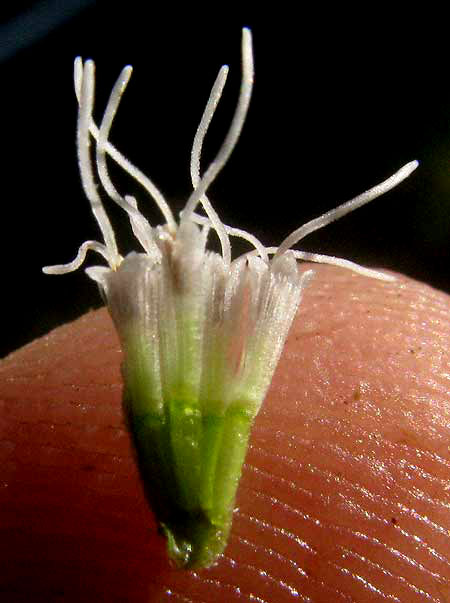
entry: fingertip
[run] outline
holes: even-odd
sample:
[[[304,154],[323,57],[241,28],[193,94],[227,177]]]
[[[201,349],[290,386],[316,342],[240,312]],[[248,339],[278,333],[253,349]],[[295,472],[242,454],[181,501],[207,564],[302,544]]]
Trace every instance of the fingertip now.
[[[165,548],[141,488],[121,410],[120,346],[106,310],[91,313],[12,354],[0,364],[0,391],[2,430],[2,477],[0,521],[2,528],[1,566],[9,571],[1,576],[11,592],[32,600],[38,591],[52,601],[58,594],[68,601],[93,596],[139,602],[176,599],[232,601],[252,596],[264,601],[289,601],[300,596],[316,600],[365,600],[369,583],[384,595],[414,602],[448,585],[445,530],[450,529],[450,516],[445,504],[450,468],[445,450],[450,434],[444,419],[448,387],[438,374],[444,374],[450,307],[448,296],[402,277],[391,283],[375,281],[331,267],[318,267],[305,296],[263,408],[256,421],[240,486],[232,534],[224,556],[215,567],[195,573],[172,570],[167,563]]]

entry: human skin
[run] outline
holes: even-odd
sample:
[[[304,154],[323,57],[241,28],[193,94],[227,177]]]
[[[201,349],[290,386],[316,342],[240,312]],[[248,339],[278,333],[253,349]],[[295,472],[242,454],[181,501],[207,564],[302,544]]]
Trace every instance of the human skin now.
[[[162,539],[145,499],[121,413],[120,344],[106,310],[92,312],[13,353],[0,363],[0,599],[7,601],[215,602],[253,601],[266,602],[311,601],[317,603],[399,601],[403,603],[450,601],[450,297],[400,275],[394,283],[371,280],[338,268],[315,265],[316,276],[306,292],[269,391],[254,427],[239,489],[232,532],[226,552],[214,568],[192,572],[170,568]]]

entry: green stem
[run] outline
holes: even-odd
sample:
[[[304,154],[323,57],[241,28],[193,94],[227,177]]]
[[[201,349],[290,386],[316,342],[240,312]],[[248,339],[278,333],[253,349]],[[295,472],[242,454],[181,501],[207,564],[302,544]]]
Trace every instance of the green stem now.
[[[244,410],[229,409],[224,418],[221,437],[221,443],[216,465],[214,485],[213,506],[211,517],[216,524],[231,522],[237,488],[240,480],[242,468],[247,450],[251,426],[253,422],[253,417],[249,416]]]
[[[197,509],[190,504],[188,516],[184,518],[184,525],[166,525],[166,530],[173,538],[172,551],[169,537],[169,553],[172,557],[179,549],[190,550],[183,565],[189,568],[210,566],[223,551],[227,542],[231,525],[236,493],[247,448],[252,418],[240,410],[230,409],[222,416],[210,415],[203,417],[202,423],[201,454],[202,465],[196,489],[191,492],[191,500],[200,501]]]
[[[172,451],[174,466],[174,470],[177,482],[179,495],[178,505],[186,511],[196,511],[199,507],[199,490],[201,463],[201,453],[200,446],[202,430],[202,421],[201,414],[195,404],[190,404],[180,400],[174,400],[167,405],[170,438],[164,445]]]
[[[179,400],[167,405],[168,418],[152,415],[132,419],[131,425],[140,465],[148,497],[167,539],[169,556],[180,566],[187,568],[206,567],[214,563],[225,548],[231,526],[235,497],[247,448],[252,418],[241,409],[231,408],[222,416],[212,415],[201,417],[200,412],[192,412],[192,406],[184,404]]]
[[[177,482],[174,471],[174,464],[172,450],[167,444],[170,437],[168,424],[160,415],[148,414],[144,416],[134,416],[129,412],[129,423],[137,455],[138,463],[146,494],[157,517],[162,521],[170,521],[172,516],[177,514],[174,506],[179,497]]]

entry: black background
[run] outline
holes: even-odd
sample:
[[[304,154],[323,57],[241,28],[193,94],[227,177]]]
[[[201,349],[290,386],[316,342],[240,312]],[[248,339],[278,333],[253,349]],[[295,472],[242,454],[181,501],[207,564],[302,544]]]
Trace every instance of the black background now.
[[[189,167],[190,145],[219,66],[227,62],[231,69],[225,92],[205,145],[204,166],[213,158],[230,122],[240,85],[240,37],[243,24],[253,28],[256,80],[248,119],[236,151],[208,193],[224,222],[252,231],[267,245],[275,245],[295,227],[381,181],[413,158],[422,162],[417,172],[390,194],[308,238],[301,248],[341,256],[367,265],[391,268],[450,292],[449,264],[450,202],[449,198],[448,63],[443,15],[405,10],[397,3],[398,15],[371,4],[356,11],[339,4],[337,8],[307,8],[302,4],[272,3],[267,12],[240,4],[177,5],[142,2],[14,2],[5,6],[0,30],[2,87],[2,288],[0,356],[101,303],[95,284],[80,270],[67,276],[44,276],[40,267],[72,260],[83,240],[99,238],[99,232],[80,187],[75,150],[76,103],[72,86],[72,61],[77,54],[95,59],[97,66],[97,122],[119,71],[127,63],[134,65],[134,74],[125,95],[110,140],[155,182],[177,212],[190,192]],[[118,172],[111,172],[121,191],[138,195],[141,207],[154,225],[161,216],[135,184]],[[107,205],[123,254],[135,246],[126,220],[111,202]],[[100,263],[90,254],[88,264]]]

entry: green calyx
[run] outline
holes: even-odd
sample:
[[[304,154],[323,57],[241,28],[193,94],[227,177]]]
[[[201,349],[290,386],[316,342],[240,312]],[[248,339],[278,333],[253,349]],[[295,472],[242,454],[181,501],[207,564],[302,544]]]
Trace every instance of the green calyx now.
[[[228,268],[217,254],[204,251],[205,237],[196,225],[187,223],[180,227],[175,240],[161,241],[162,259],[157,265],[136,255],[130,257],[109,281],[108,296],[111,312],[121,338],[124,353],[123,372],[126,396],[126,413],[147,495],[161,528],[167,539],[169,555],[179,567],[194,568],[211,566],[225,549],[231,527],[236,493],[247,448],[251,425],[262,403],[297,306],[301,289],[296,281],[287,279],[288,268],[273,271],[262,259],[239,261]],[[291,258],[296,277],[296,261]]]
[[[222,415],[202,413],[196,404],[186,399],[175,398],[164,405],[164,413],[134,414],[133,401],[129,396],[125,399],[128,419],[147,496],[162,530],[167,539],[168,553],[177,566],[189,569],[207,567],[213,564],[226,547],[232,521],[235,497],[246,452],[253,416],[246,412],[242,404],[229,407]]]

